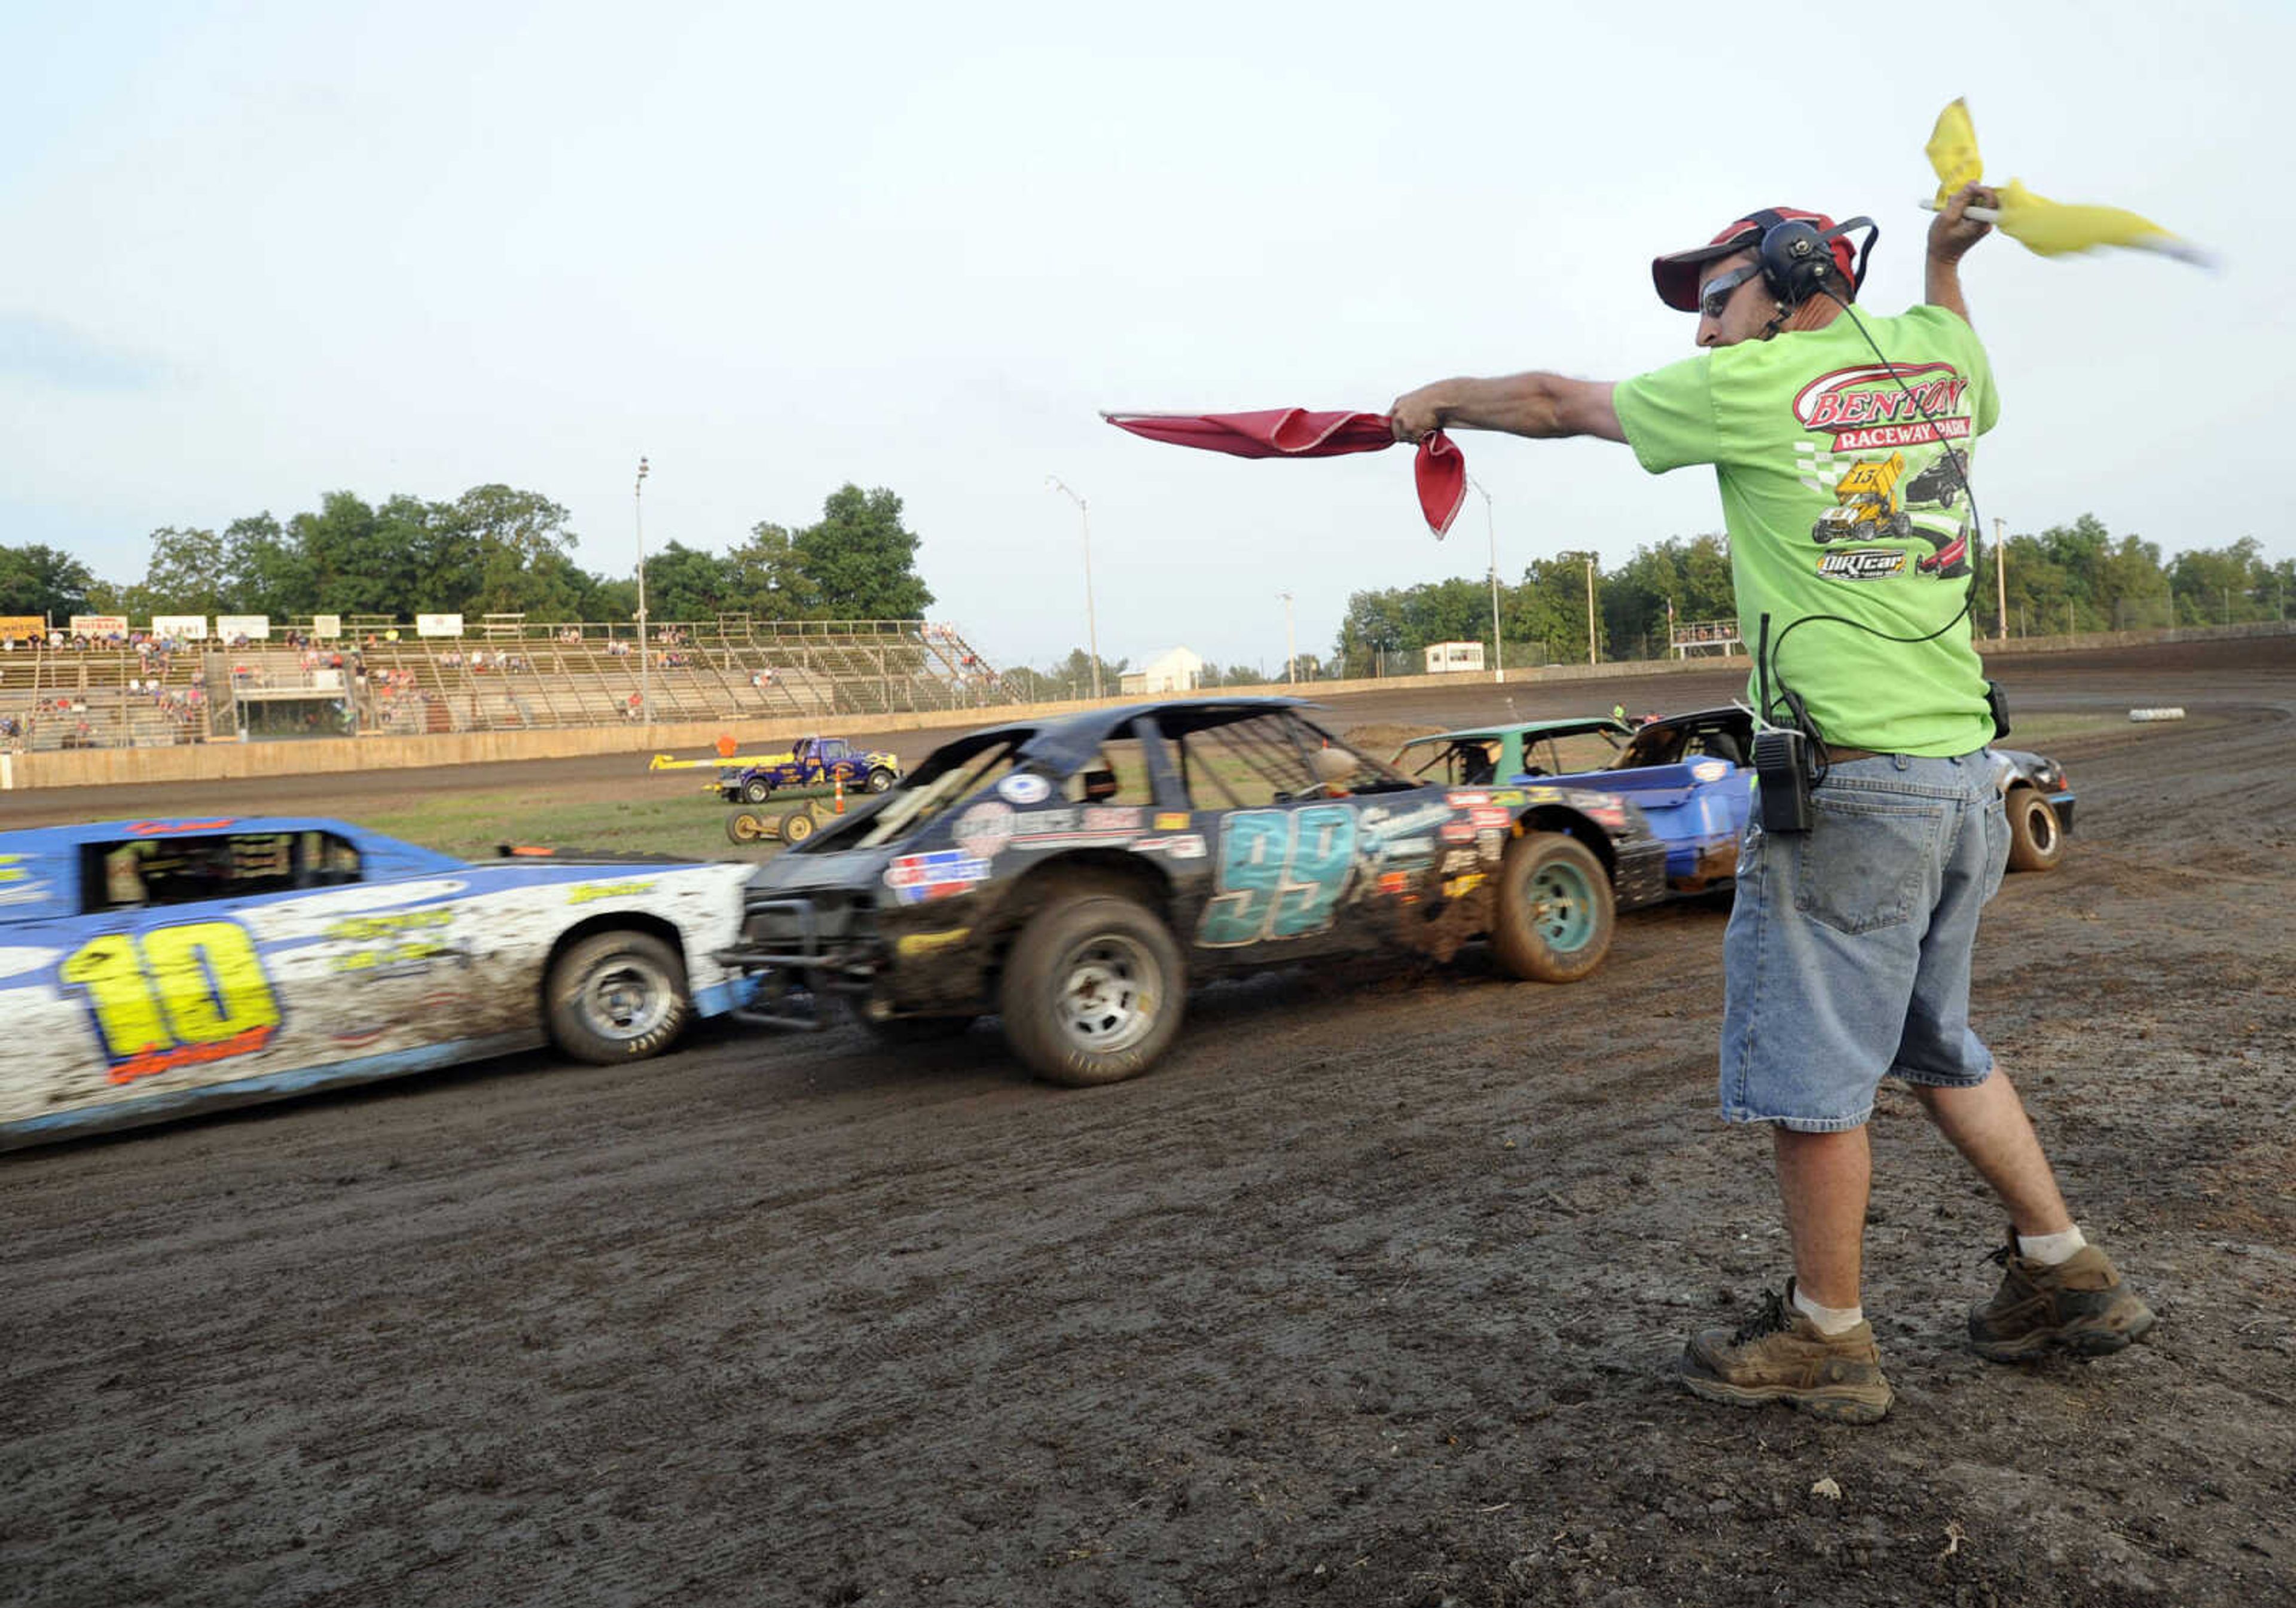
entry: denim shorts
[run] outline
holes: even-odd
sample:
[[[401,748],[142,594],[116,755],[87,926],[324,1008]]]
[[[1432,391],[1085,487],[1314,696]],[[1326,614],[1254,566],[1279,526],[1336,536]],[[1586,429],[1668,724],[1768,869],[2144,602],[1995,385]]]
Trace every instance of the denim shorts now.
[[[1814,794],[1815,824],[1808,834],[1764,833],[1756,809],[1741,847],[1734,905],[1725,935],[1726,1000],[1718,1080],[1722,1118],[1733,1122],[1773,1122],[1797,1131],[1840,1131],[1865,1123],[1883,1075],[1937,1087],[1974,1086],[1992,1073],[1992,1057],[1967,1022],[1972,959],[1980,910],[1998,888],[2006,863],[2010,834],[1988,749],[1947,759],[1890,755],[1835,763]]]

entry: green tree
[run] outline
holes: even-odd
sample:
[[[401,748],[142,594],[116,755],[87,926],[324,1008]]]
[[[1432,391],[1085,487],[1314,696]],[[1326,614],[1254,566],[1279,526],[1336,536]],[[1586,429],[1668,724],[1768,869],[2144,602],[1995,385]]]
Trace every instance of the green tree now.
[[[896,620],[919,619],[934,599],[914,567],[920,538],[902,526],[903,500],[883,487],[865,493],[850,482],[825,499],[823,520],[797,533],[791,541],[793,560],[810,594],[807,613],[816,617]]]
[[[266,511],[236,519],[223,533],[224,612],[266,615],[275,618],[315,612],[315,590],[308,564],[278,520]]]
[[[1588,657],[1587,592],[1590,563],[1595,563],[1599,587],[1600,566],[1590,552],[1565,551],[1549,559],[1536,559],[1526,570],[1522,585],[1510,594],[1507,623],[1510,638],[1542,642],[1550,659],[1558,662],[1585,663]]]
[[[2174,561],[2164,580],[2176,599],[2180,623],[2218,624],[2278,616],[2278,609],[2270,584],[2274,573],[2263,563],[2259,543],[2252,537],[2245,537],[2224,549],[2183,551]]]
[[[289,597],[283,612],[408,613],[415,600],[430,595],[422,584],[422,556],[432,549],[430,505],[406,495],[394,496],[377,510],[347,490],[326,494],[317,512],[298,513],[287,525],[287,535],[308,583],[308,590]]]
[[[1618,572],[1602,578],[1598,592],[1598,606],[1606,638],[1617,645],[1647,644],[1649,652],[1661,657],[1667,649],[1669,604],[1676,622],[1685,624],[1733,619],[1736,610],[1726,539],[1718,535],[1708,534],[1640,547]]]
[[[429,572],[424,581],[425,608],[442,611],[514,613],[561,618],[579,593],[568,584],[569,550],[579,541],[566,526],[568,510],[543,495],[496,483],[471,487],[451,504],[432,504],[425,533]]]
[[[0,614],[44,615],[60,628],[70,614],[94,612],[90,592],[98,584],[85,563],[56,549],[37,543],[14,547],[0,545]]]
[[[724,561],[726,605],[730,609],[748,613],[759,620],[786,620],[814,616],[818,609],[814,592],[800,567],[793,533],[779,524],[761,522],[751,527],[749,540],[732,548]]]
[[[1055,698],[1087,698],[1092,695],[1094,657],[1082,647],[1073,649],[1066,657],[1047,666],[1041,673],[1042,682],[1053,690],[1046,695]],[[1128,664],[1128,659],[1107,660],[1099,660],[1101,690],[1104,697],[1117,694],[1120,688],[1120,678]]]
[[[214,615],[236,612],[228,587],[225,539],[209,529],[163,526],[151,534],[151,551],[143,590],[150,612]]]
[[[724,563],[716,555],[672,541],[663,551],[649,555],[646,562],[647,607],[652,623],[713,623],[726,607],[726,589]]]

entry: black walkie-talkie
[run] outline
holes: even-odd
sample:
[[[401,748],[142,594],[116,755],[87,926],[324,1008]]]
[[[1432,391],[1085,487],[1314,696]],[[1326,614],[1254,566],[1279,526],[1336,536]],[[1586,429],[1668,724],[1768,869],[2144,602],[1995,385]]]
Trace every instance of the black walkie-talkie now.
[[[1813,785],[1808,737],[1804,731],[1767,725],[1774,707],[1768,675],[1770,616],[1760,616],[1757,658],[1758,686],[1762,725],[1754,737],[1753,760],[1763,830],[1774,833],[1807,833],[1814,823]],[[1806,717],[1797,700],[1787,695],[1798,726]]]

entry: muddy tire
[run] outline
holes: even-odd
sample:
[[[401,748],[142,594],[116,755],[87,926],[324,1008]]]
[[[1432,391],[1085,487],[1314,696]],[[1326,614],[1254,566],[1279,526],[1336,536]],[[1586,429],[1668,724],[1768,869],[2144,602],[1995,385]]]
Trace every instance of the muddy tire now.
[[[740,795],[742,801],[751,804],[763,804],[770,798],[773,789],[771,783],[762,777],[752,777],[741,783]]]
[[[685,971],[681,958],[670,945],[650,935],[626,930],[598,933],[570,945],[553,965],[544,988],[545,1018],[553,1040],[570,1057],[593,1064],[610,1065],[647,1058],[668,1048],[680,1035],[691,1014]]]
[[[780,817],[780,835],[783,841],[793,845],[801,843],[814,834],[816,823],[810,810],[800,808]]]
[[[868,793],[880,794],[890,789],[896,779],[891,771],[878,766],[868,772],[865,784]]]
[[[2011,834],[2011,847],[2008,861],[2009,869],[2019,871],[2046,871],[2054,869],[2062,858],[2065,841],[2061,824],[2050,799],[2034,788],[2022,787],[2013,789],[2005,802]]]
[[[1060,895],[1029,918],[1013,946],[1001,983],[1000,1005],[1006,1038],[1020,1059],[1044,1080],[1073,1088],[1121,1082],[1147,1070],[1167,1049],[1180,1026],[1185,999],[1185,961],[1169,929],[1157,914],[1130,898],[1095,892]]]
[[[1533,832],[1511,842],[1503,859],[1494,918],[1493,946],[1501,968],[1513,977],[1552,983],[1576,982],[1595,970],[1607,953],[1614,930],[1614,902],[1608,877],[1593,852],[1574,838],[1559,833]]]
[[[744,809],[733,812],[727,819],[726,830],[729,839],[735,844],[745,845],[752,844],[767,836],[766,823],[762,818],[752,811]]]

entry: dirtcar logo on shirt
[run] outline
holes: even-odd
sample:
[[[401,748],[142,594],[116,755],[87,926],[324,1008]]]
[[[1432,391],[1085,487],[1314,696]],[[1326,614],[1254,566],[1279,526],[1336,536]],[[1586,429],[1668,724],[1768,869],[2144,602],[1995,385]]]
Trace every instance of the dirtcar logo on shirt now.
[[[1877,580],[1904,574],[1908,558],[1903,551],[1892,549],[1863,549],[1830,551],[1821,557],[1817,571],[1821,576],[1854,581]]]
[[[1835,451],[1906,447],[1969,437],[1972,422],[1960,412],[1968,381],[1947,363],[1890,368],[1880,364],[1864,364],[1829,372],[1806,386],[1795,397],[1792,411],[1805,428],[1833,435]]]

